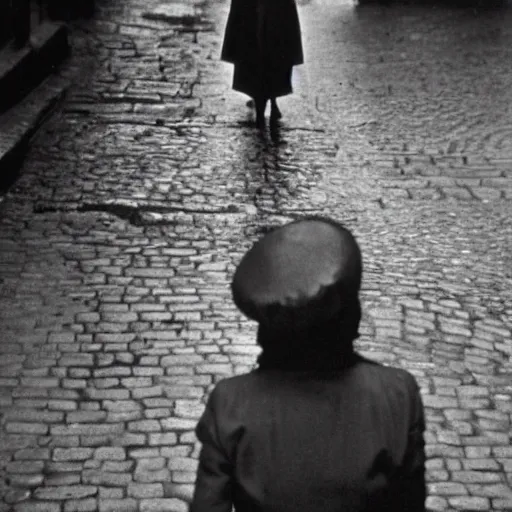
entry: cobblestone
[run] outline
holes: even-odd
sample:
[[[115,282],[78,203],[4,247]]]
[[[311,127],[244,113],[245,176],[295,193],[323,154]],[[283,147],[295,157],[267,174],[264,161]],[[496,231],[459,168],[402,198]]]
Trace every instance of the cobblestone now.
[[[32,502],[28,501],[28,502],[21,503],[14,506],[14,512],[60,512],[60,504],[57,502]]]
[[[68,500],[66,501],[64,507],[64,512],[93,512],[97,510],[97,501],[93,498],[88,498],[90,499]]]
[[[141,501],[141,512],[187,512],[188,508],[187,503],[181,500],[174,498],[168,499],[145,499]]]
[[[99,512],[138,512],[137,500],[130,498],[120,499],[104,498],[99,501]]]
[[[53,452],[53,461],[87,460],[90,458],[93,452],[92,448],[56,448]]]
[[[34,497],[44,500],[59,500],[78,499],[96,495],[98,489],[94,486],[78,485],[67,486],[62,485],[55,487],[47,486],[43,488],[36,489],[34,493]]]

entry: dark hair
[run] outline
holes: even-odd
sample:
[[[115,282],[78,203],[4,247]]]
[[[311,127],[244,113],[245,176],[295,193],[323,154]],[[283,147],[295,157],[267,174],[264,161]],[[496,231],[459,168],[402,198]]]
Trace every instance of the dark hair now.
[[[342,224],[330,218],[317,215],[308,215],[292,222],[315,221],[324,222],[336,228],[342,236],[347,250],[346,258],[348,263],[347,271],[340,282],[338,288],[343,297],[344,306],[336,317],[320,325],[312,325],[306,330],[297,331],[292,324],[284,325],[279,329],[273,328],[269,329],[260,323],[258,331],[258,344],[264,349],[258,359],[259,369],[296,370],[327,371],[345,368],[351,365],[357,357],[353,348],[353,343],[360,336],[358,331],[362,313],[359,298],[363,269],[361,251],[353,234]]]
[[[258,359],[258,365],[260,369],[294,370],[309,370],[316,371],[335,370],[345,368],[351,365],[354,359],[353,343],[359,336],[358,329],[361,317],[360,301],[357,299],[346,306],[346,307],[339,315],[320,325],[312,325],[305,331],[298,332],[292,328],[270,329],[260,324],[258,330],[258,343],[263,349]]]
[[[258,361],[260,368],[291,369],[321,369],[345,366],[351,359],[353,352],[353,341],[357,338],[361,312],[359,297],[362,275],[362,263],[361,252],[353,234],[340,223],[329,218],[310,214],[270,230],[244,257],[235,274],[232,286],[234,303],[248,316],[259,322],[258,341],[263,351]],[[269,283],[266,264],[267,259],[272,257],[264,254],[265,238],[271,236],[267,247],[272,247],[272,240],[279,242],[279,235],[272,234],[295,223],[326,223],[338,233],[340,243],[333,241],[338,237],[328,238],[323,248],[326,258],[322,259],[330,270],[332,264],[332,277],[318,281],[319,291],[312,296],[295,302],[280,301],[263,303],[262,307],[252,298],[248,282],[258,287],[259,282],[252,273],[251,265]],[[304,271],[315,265],[315,258],[309,258],[310,246],[306,245],[306,252],[302,253],[304,258]],[[293,280],[301,280],[302,264],[294,269],[298,274],[290,274]],[[311,249],[316,248],[313,236]],[[253,276],[245,281],[244,276]],[[313,224],[312,233],[317,228]]]

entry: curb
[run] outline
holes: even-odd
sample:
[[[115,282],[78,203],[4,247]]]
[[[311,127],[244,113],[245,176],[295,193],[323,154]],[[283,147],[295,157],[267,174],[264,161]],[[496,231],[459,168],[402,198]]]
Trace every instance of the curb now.
[[[29,44],[22,48],[17,49],[9,45],[0,52],[0,114],[20,101],[29,91],[33,89],[63,60],[69,55],[68,31],[64,24],[50,22],[44,22],[33,31]]]
[[[0,192],[5,191],[16,179],[30,140],[65,91],[62,80],[47,78],[53,71],[69,54],[68,30],[62,23],[44,22],[33,31],[29,44],[22,48],[16,48],[11,45],[0,50]]]
[[[60,77],[50,77],[29,94],[18,104],[0,116],[0,193],[6,191],[15,181],[19,177],[20,168],[32,138],[54,108],[64,96],[66,91],[66,85]]]

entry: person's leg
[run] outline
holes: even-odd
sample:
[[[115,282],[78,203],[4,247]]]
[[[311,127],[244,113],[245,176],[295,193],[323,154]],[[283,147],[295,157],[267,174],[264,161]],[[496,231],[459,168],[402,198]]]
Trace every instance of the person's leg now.
[[[270,120],[275,121],[281,118],[282,116],[281,112],[278,107],[277,102],[275,97],[271,99],[271,111]]]
[[[255,103],[256,115],[256,125],[260,128],[264,126],[265,120],[265,112],[267,101],[268,100],[261,97],[260,98],[256,98],[254,99]]]

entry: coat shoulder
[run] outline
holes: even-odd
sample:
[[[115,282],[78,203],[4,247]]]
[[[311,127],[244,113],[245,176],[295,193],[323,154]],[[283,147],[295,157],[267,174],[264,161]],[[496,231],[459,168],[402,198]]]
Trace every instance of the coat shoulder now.
[[[414,376],[408,371],[402,368],[393,367],[371,362],[363,362],[361,368],[360,382],[364,382],[364,387],[375,397],[383,403],[387,403],[394,411],[403,415],[411,416],[411,421],[414,421],[413,417],[417,419],[421,417],[423,408],[420,388]]]
[[[418,386],[415,377],[408,371],[402,368],[384,365],[365,358],[361,358],[361,369],[371,378],[384,385],[405,387],[414,391]]]
[[[221,380],[217,383],[212,393],[219,397],[219,398],[227,395],[231,395],[235,393],[242,393],[250,388],[254,384],[257,379],[254,372],[228,377]]]

